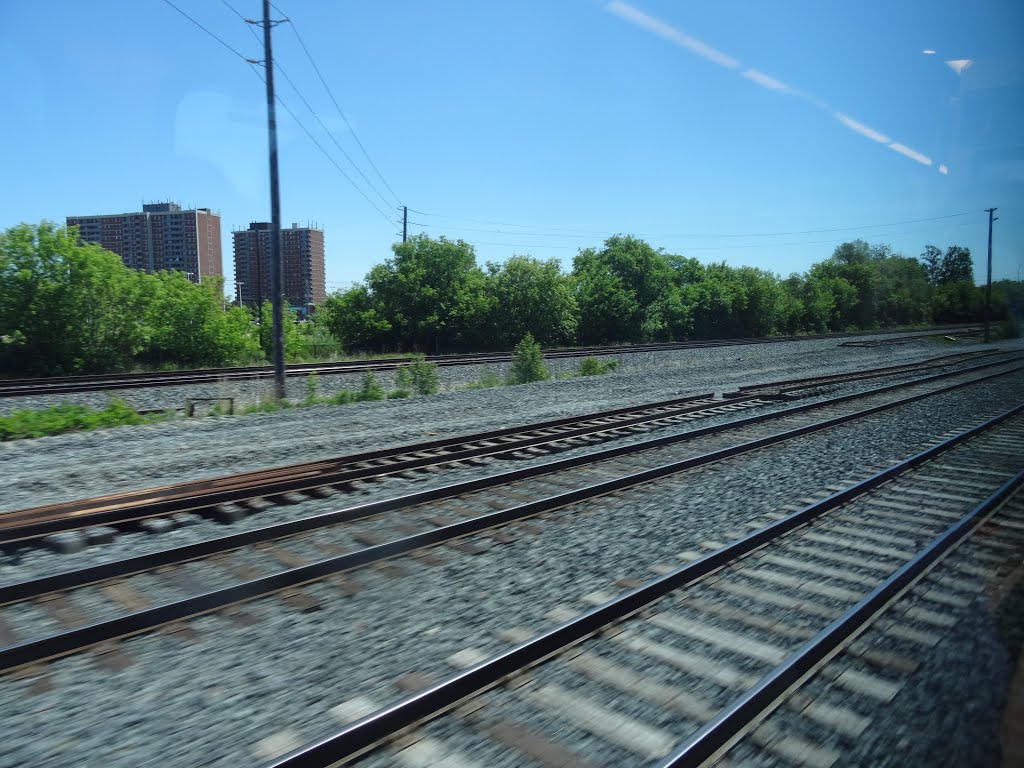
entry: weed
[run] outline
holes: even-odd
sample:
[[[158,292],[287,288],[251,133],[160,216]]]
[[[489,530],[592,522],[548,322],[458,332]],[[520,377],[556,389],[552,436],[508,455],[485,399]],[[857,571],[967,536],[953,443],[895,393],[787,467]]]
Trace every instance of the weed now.
[[[998,324],[998,333],[1002,339],[1013,339],[1020,338],[1022,333],[1020,324],[1011,319],[1003,321]]]
[[[478,381],[471,382],[466,385],[466,389],[473,390],[488,389],[504,385],[502,380],[492,372],[487,371],[483,373]]]
[[[394,384],[397,389],[411,390],[413,387],[413,380],[411,368],[407,365],[397,367],[394,378]]]
[[[547,380],[550,375],[544,363],[542,353],[539,345],[534,339],[532,335],[528,333],[514,349],[511,368],[508,379],[510,384],[523,384],[538,381]]]
[[[420,358],[408,366],[411,377],[412,385],[416,392],[421,395],[432,395],[438,393],[440,386],[438,368],[437,364],[426,362],[424,359]]]
[[[363,377],[360,391],[357,394],[357,400],[362,401],[377,401],[386,399],[387,394],[377,378],[372,372],[366,372]]]
[[[308,404],[315,404],[319,399],[319,391],[320,383],[319,376],[315,371],[308,374],[306,378],[306,397],[305,402]]]
[[[0,418],[0,442],[24,438],[33,438],[73,431],[82,431],[126,425],[141,424],[166,419],[165,415],[142,416],[121,399],[113,399],[101,410],[78,405],[65,404],[43,409],[14,411]]]
[[[616,370],[618,366],[618,361],[613,359],[603,362],[597,358],[590,356],[582,359],[579,368],[579,376],[588,376],[601,375]]]
[[[401,366],[395,370],[394,384],[397,390],[406,390],[421,395],[432,395],[438,393],[440,386],[438,368],[436,364],[427,362],[419,355],[411,364]]]
[[[399,388],[391,390],[387,393],[387,399],[402,399],[410,397],[412,393],[409,389]]]
[[[357,393],[346,389],[341,389],[329,398],[328,402],[332,404],[341,405],[351,404],[357,401]]]

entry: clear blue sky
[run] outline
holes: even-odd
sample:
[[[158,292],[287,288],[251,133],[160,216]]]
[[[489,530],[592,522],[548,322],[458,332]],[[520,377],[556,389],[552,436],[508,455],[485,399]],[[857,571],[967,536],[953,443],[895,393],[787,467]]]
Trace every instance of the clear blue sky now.
[[[1024,256],[1024,5],[1017,0],[918,0],[847,3],[794,0],[785,3],[561,0],[382,2],[275,0],[292,19],[360,140],[398,198],[394,198],[364,158],[286,23],[274,29],[275,57],[332,134],[329,138],[279,73],[279,95],[363,191],[393,220],[399,200],[414,210],[411,231],[462,238],[475,245],[480,263],[522,254],[563,260],[615,233],[635,233],[674,253],[761,267],[786,275],[827,257],[838,242],[859,236],[916,257],[927,243],[969,245],[983,280],[988,206],[997,206],[994,277],[1016,279]],[[221,211],[228,290],[232,279],[230,230],[269,217],[265,93],[249,66],[161,0],[7,0],[0,50],[6,107],[0,131],[4,154],[0,225],[140,209],[143,200],[174,200]],[[344,286],[389,256],[398,228],[372,207],[279,108],[282,222],[316,223],[325,229],[328,289]],[[175,4],[247,57],[261,58],[261,45],[221,0],[174,0]],[[382,194],[383,201],[337,150],[337,140]],[[965,213],[970,216],[866,229],[857,227]],[[243,16],[259,16],[258,0],[230,0]],[[945,61],[971,60],[959,74]]]

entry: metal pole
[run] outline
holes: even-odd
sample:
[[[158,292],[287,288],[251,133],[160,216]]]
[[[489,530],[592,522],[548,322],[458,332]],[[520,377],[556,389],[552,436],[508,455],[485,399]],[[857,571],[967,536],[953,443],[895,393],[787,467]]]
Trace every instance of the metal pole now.
[[[236,289],[237,295],[238,305],[241,309],[242,306],[241,287],[245,284],[242,282],[236,281]]]
[[[986,297],[984,323],[984,342],[988,343],[990,339],[991,305],[992,261],[992,241],[993,223],[995,219],[993,217],[994,212],[998,208],[991,208],[987,210],[989,214],[988,239],[987,260],[987,272]]]
[[[272,360],[274,371],[273,397],[276,401],[285,397],[283,309],[282,302],[283,270],[280,255],[280,206],[276,120],[271,37],[270,0],[263,0],[263,20],[268,118],[270,177],[271,209],[270,258],[272,304]]]

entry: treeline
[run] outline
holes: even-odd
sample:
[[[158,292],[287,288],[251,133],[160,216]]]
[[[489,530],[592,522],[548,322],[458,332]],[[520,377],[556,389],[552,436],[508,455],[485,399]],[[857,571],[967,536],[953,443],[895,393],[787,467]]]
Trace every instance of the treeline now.
[[[985,292],[974,284],[969,250],[953,245],[944,252],[929,245],[920,258],[909,258],[859,240],[838,246],[832,256],[804,273],[782,278],[760,269],[712,264],[658,250],[636,237],[613,236],[600,248],[580,250],[569,273],[557,261],[515,256],[501,264],[479,266],[471,244],[421,235],[392,247],[393,257],[374,267],[362,282],[330,296],[308,322],[285,322],[287,360],[321,359],[339,351],[441,351],[510,349],[529,333],[543,346],[758,336],[850,330],[934,322],[974,321],[981,317]],[[141,368],[202,367],[267,361],[270,350],[270,308],[264,305],[260,323],[249,310],[228,304],[219,278],[193,284],[180,272],[148,274],[126,268],[117,255],[78,240],[77,233],[45,221],[37,226],[22,224],[0,234],[0,376],[87,374]],[[1007,317],[1007,296],[1020,308],[1024,303],[1019,284],[1006,282],[993,285],[995,318]]]
[[[542,261],[518,255],[503,263],[478,266],[471,244],[421,235],[393,247],[393,257],[373,268],[362,282],[330,296],[322,307],[321,323],[350,350],[452,351],[458,349],[508,349],[528,332],[544,346],[742,337],[868,329],[891,326],[980,320],[984,304],[984,291],[975,286],[970,251],[955,245],[944,251],[928,245],[920,258],[903,257],[886,245],[871,245],[861,240],[841,244],[827,260],[813,265],[809,271],[782,278],[764,270],[721,263],[703,264],[696,259],[667,253],[631,236],[612,236],[602,246],[579,251],[568,274],[557,260]],[[992,292],[996,318],[1007,316],[1007,298],[998,285]]]
[[[0,374],[21,376],[86,374],[141,368],[200,367],[264,361],[269,346],[269,333],[262,333],[248,310],[226,304],[221,277],[192,284],[182,272],[145,273],[125,267],[118,256],[94,244],[78,242],[77,233],[44,221],[38,226],[18,225],[0,234]],[[305,353],[317,340],[311,329],[291,324],[286,324],[293,357]]]

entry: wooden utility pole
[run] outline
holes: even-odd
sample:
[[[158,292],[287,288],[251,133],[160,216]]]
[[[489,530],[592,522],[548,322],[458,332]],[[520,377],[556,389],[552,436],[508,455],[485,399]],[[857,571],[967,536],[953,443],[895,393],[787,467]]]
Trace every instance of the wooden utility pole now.
[[[408,210],[407,206],[403,206],[403,220],[402,241],[404,244],[407,240],[407,228]]]
[[[987,272],[986,295],[984,326],[984,342],[988,343],[990,339],[991,307],[992,260],[992,244],[993,222],[998,219],[992,216],[998,208],[986,209],[989,215],[987,261]]]
[[[280,204],[276,116],[271,37],[270,0],[263,0],[263,22],[268,120],[271,209],[270,255],[272,314],[272,360],[274,371],[273,397],[276,401],[285,397],[285,360],[282,299],[283,285],[283,268],[280,251]]]

